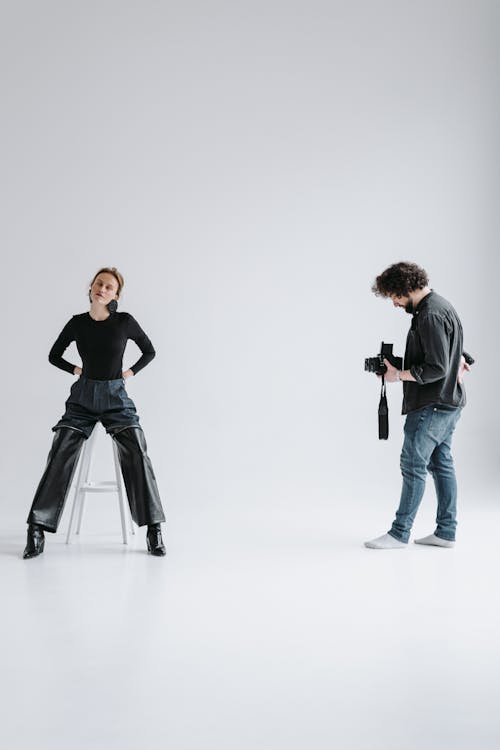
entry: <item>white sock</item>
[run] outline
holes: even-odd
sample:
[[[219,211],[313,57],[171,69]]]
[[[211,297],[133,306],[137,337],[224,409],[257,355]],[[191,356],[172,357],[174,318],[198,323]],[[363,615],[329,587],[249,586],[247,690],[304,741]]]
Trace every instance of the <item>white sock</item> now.
[[[419,539],[414,540],[416,544],[429,545],[449,548],[454,546],[455,542],[453,541],[442,539],[433,534]]]
[[[365,546],[372,549],[392,549],[403,548],[407,547],[407,543],[402,542],[387,533],[379,537],[364,543]]]

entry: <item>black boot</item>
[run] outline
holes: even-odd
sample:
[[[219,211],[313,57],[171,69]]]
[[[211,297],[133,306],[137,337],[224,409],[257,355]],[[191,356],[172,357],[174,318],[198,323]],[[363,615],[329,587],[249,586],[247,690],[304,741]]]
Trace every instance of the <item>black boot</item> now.
[[[28,524],[27,540],[27,544],[23,554],[23,559],[27,559],[35,557],[43,553],[45,540],[43,528],[35,524]]]
[[[153,524],[148,526],[146,538],[148,551],[155,556],[166,556],[166,550],[163,542],[160,524]]]

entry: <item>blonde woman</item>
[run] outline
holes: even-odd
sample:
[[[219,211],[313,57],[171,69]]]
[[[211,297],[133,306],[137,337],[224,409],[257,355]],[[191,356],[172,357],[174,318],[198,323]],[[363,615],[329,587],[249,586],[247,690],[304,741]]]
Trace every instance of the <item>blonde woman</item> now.
[[[136,374],[154,358],[155,351],[148,337],[130,314],[117,311],[118,302],[124,283],[123,277],[115,267],[99,269],[91,282],[89,291],[90,311],[72,317],[63,329],[50,351],[49,362],[70,374],[79,376],[72,386],[65,413],[53,429],[55,433],[47,464],[35,495],[29,515],[27,544],[23,555],[25,559],[36,557],[43,552],[45,543],[44,532],[56,532],[84,441],[89,437],[96,423],[100,421],[117,444],[120,463],[133,520],[139,526],[147,526],[147,551],[156,556],[166,555],[160,525],[165,519],[151,462],[147,454],[146,442],[133,401],[127,395],[125,381]],[[122,360],[126,344],[130,338],[137,344],[142,354],[138,361],[129,369],[122,371]],[[71,341],[75,341],[82,361],[82,368],[62,358]]]

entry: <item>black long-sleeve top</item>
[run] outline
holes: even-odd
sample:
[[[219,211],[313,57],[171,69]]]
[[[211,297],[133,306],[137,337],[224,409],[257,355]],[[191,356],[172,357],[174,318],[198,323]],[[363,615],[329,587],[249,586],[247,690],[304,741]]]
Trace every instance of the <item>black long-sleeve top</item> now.
[[[122,364],[124,352],[128,339],[133,340],[141,350],[142,356],[130,369],[136,374],[154,358],[155,352],[152,343],[131,314],[116,311],[103,321],[95,321],[87,312],[72,317],[65,326],[49,352],[49,362],[59,368],[73,375],[75,366],[61,357],[71,342],[75,340],[82,362],[82,373],[84,377],[97,380],[113,380],[122,378]]]
[[[464,406],[466,401],[464,387],[457,381],[460,362],[463,351],[463,334],[461,322],[454,308],[446,299],[432,291],[418,303],[413,315],[411,327],[407,339],[404,361],[404,368],[409,370],[417,382],[403,381],[403,415],[431,404],[438,404],[459,407]]]

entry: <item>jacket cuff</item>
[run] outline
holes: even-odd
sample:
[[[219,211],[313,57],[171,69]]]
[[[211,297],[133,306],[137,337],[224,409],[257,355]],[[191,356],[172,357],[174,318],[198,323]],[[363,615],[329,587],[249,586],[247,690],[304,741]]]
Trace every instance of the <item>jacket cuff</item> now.
[[[422,368],[414,365],[410,367],[410,372],[413,377],[414,377],[416,382],[420,385],[424,385],[424,382],[422,378]]]

